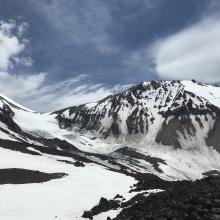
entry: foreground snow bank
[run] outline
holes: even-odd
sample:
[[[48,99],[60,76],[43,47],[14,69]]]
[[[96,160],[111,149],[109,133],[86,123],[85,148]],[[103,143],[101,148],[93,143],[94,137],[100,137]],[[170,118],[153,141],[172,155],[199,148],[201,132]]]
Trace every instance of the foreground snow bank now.
[[[5,185],[0,185],[0,213],[1,219],[8,220],[49,220],[58,219],[56,220],[80,219],[83,212],[97,203],[102,196],[109,199],[114,197],[118,193],[124,195],[128,193],[129,187],[135,183],[134,179],[125,175],[107,170],[98,165],[90,164],[83,167],[76,167],[72,165],[57,161],[53,156],[48,157],[44,156],[38,156],[30,155],[4,149],[0,149],[1,160],[0,163],[0,168],[10,168],[14,167],[28,169],[38,170],[44,172],[62,172],[69,175],[61,179],[52,180],[48,182],[41,183],[14,185],[9,184]]]

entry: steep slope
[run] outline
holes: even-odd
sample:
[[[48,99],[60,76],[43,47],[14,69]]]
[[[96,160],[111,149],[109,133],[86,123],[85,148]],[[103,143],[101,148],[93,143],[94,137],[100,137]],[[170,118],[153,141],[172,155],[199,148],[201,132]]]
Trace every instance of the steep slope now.
[[[217,137],[218,129],[212,130],[220,125],[218,120],[220,111],[217,105],[213,105],[216,103],[220,104],[220,87],[202,85],[195,82],[185,81],[152,81],[150,82],[145,82],[133,87],[126,91],[115,95],[112,95],[96,103],[80,105],[72,107],[55,112],[61,128],[69,128],[82,133],[90,133],[96,137],[100,137],[112,143],[116,142],[123,143],[127,143],[134,142],[139,143],[152,144],[156,142],[165,145],[171,145],[177,148],[184,147],[196,147],[201,145],[210,144],[218,150],[220,150],[219,145],[220,141]],[[194,92],[194,86],[199,89],[201,96]],[[217,97],[208,90],[214,91],[214,87],[218,92]]]
[[[110,199],[114,197],[119,193],[125,196],[129,194],[129,188],[137,181],[131,176],[127,175],[132,172],[129,168],[115,162],[107,156],[88,153],[80,151],[73,145],[67,142],[62,135],[70,133],[59,128],[58,123],[54,117],[48,113],[42,114],[30,110],[5,97],[1,96],[0,105],[0,153],[1,157],[0,164],[0,219],[9,220],[15,219],[20,220],[28,220],[32,219],[41,220],[48,220],[57,219],[61,220],[74,219],[82,219],[81,216],[86,209],[95,205],[98,200],[103,196]]]
[[[87,150],[91,152],[97,151],[100,153],[108,153],[118,162],[133,168],[139,172],[151,172],[163,178],[193,179],[202,177],[202,173],[211,169],[220,169],[220,154],[216,152],[220,152],[219,121],[219,107],[213,104],[219,103],[220,97],[220,88],[213,85],[200,84],[194,81],[152,81],[150,82],[144,82],[131,88],[124,92],[110,96],[96,103],[85,104],[64,109],[53,113],[56,117],[59,123],[60,128],[89,137],[94,140],[91,146],[87,146]],[[130,147],[125,151],[117,150],[123,147]],[[155,160],[151,158],[157,158],[158,164],[159,165],[155,166]],[[109,151],[106,152],[106,146],[111,146]],[[198,93],[202,93],[200,97]],[[101,147],[98,143],[102,143]],[[149,156],[147,160],[145,156]]]
[[[10,149],[32,154],[47,153],[55,155],[73,157],[77,160],[93,162],[115,170],[130,170],[130,172],[149,172],[166,179],[193,179],[202,177],[202,173],[212,169],[220,169],[220,154],[215,151],[219,151],[219,108],[212,103],[219,101],[219,87],[200,84],[193,81],[153,81],[141,83],[124,92],[110,96],[96,103],[81,105],[65,109],[52,113],[38,113],[25,108],[5,97],[1,99],[0,113],[1,133],[0,146]],[[204,97],[192,93],[194,87],[200,90]],[[206,92],[210,90],[212,93]]]
[[[88,138],[83,137],[79,134],[75,134],[71,131],[61,129],[58,125],[58,121],[56,120],[55,116],[49,113],[39,113],[29,110],[25,108],[21,108],[20,105],[14,102],[12,103],[3,97],[0,101],[0,132],[1,130],[0,139],[0,147],[29,154],[36,155],[42,155],[47,154],[55,156],[62,156],[73,159],[76,161],[88,163],[95,163],[116,171],[121,170],[119,171],[128,172],[124,170],[130,168],[119,164],[111,160],[111,158],[106,155],[101,155],[93,153],[88,153],[87,151],[83,151],[77,148],[86,148],[86,144],[91,145]],[[76,135],[76,137],[72,142],[69,138],[73,136]]]
[[[99,102],[75,106],[51,113],[38,113],[24,107],[2,95],[0,95],[0,185],[0,203],[4,205],[0,209],[0,218],[10,220],[15,218],[19,220],[32,219],[42,220],[63,219],[82,219],[83,212],[95,206],[101,197],[111,200],[118,194],[122,195],[126,202],[138,193],[139,185],[150,185],[151,189],[164,183],[171,185],[168,181],[185,179],[192,180],[203,177],[203,173],[212,170],[220,170],[219,135],[220,124],[219,113],[220,88],[212,85],[205,85],[189,81],[154,81],[150,82],[144,82],[124,92],[107,97]],[[104,219],[108,216],[115,217],[122,209],[110,210],[106,213],[98,215],[93,219]],[[132,188],[133,192],[128,194],[130,187],[135,184]],[[152,193],[148,191],[144,193]]]
[[[32,155],[0,148],[1,161],[0,164],[0,177],[1,181],[5,177],[1,174],[5,171],[10,175],[10,169],[15,168],[17,172],[13,172],[11,175],[15,175],[15,178],[20,180],[19,183],[9,182],[5,184],[0,183],[0,202],[1,206],[0,211],[0,218],[6,220],[11,220],[15,219],[20,220],[50,220],[57,219],[62,220],[81,219],[80,217],[87,208],[96,205],[96,202],[103,196],[110,199],[117,195],[119,193],[125,196],[128,195],[129,187],[135,183],[135,180],[131,177],[106,169],[102,166],[90,163],[84,163],[84,166],[75,166],[74,164],[76,160],[74,158],[62,156],[56,156],[48,154],[40,155]],[[20,169],[24,169],[29,172],[43,173],[51,176],[50,181],[43,180],[38,176],[34,183],[34,177],[26,175],[23,181],[22,181]],[[63,177],[58,179],[54,177],[54,173],[65,173]]]

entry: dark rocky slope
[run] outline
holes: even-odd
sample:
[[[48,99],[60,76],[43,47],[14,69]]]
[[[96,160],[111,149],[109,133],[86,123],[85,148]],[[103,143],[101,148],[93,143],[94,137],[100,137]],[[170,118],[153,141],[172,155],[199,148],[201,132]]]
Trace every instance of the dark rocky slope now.
[[[139,182],[132,187],[131,192],[135,191],[140,192],[135,196],[126,202],[122,195],[116,195],[114,199],[108,200],[104,198],[101,198],[98,204],[88,211],[85,211],[82,217],[91,219],[100,213],[121,208],[122,210],[114,220],[220,220],[220,172],[215,170],[210,172],[205,173],[206,177],[203,179],[192,182],[193,181],[178,181],[172,182],[163,180],[156,176],[149,174],[139,174],[135,176],[138,181]],[[151,189],[163,189],[164,191],[156,193],[148,194],[146,190],[150,190]],[[111,219],[109,216],[107,220]]]
[[[220,220],[220,176],[211,176],[194,182],[187,181],[183,181],[178,183],[167,189],[163,192],[152,194],[146,197],[144,196],[140,197],[132,204],[124,209],[114,220],[181,220]]]

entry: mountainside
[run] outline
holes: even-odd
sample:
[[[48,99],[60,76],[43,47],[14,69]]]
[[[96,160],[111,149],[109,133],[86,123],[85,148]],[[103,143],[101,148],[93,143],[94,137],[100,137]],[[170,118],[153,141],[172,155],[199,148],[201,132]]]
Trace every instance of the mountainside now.
[[[126,91],[118,94],[112,95],[96,103],[86,104],[72,107],[62,110],[56,112],[60,127],[64,129],[69,128],[84,133],[90,133],[96,137],[104,138],[109,142],[129,143],[132,142],[148,144],[159,143],[166,145],[171,145],[177,148],[186,147],[197,147],[201,145],[208,145],[213,146],[216,150],[220,151],[219,145],[220,141],[219,132],[219,124],[220,88],[212,86],[202,85],[195,82],[179,81],[153,81],[149,82],[145,82],[133,87]],[[200,96],[190,90],[197,86],[198,91],[205,90],[206,94],[202,91]],[[210,93],[212,89],[216,89],[217,94]],[[207,94],[211,97],[207,97]]]
[[[11,100],[4,95],[0,95],[0,203],[5,205],[0,208],[0,218],[6,220],[15,219],[19,220],[84,219],[92,216],[96,219],[105,219],[109,216],[113,218],[126,207],[133,207],[133,197],[140,193],[151,194],[160,192],[176,185],[176,180],[192,180],[204,178],[205,173],[212,171],[215,175],[220,169],[220,99],[220,87],[198,83],[194,81],[153,81],[144,82],[118,94],[111,95],[95,103],[90,103],[67,108],[50,113],[39,113],[31,110]],[[100,200],[101,196],[108,200]],[[14,212],[8,211],[13,207]],[[91,212],[83,212],[92,209]]]

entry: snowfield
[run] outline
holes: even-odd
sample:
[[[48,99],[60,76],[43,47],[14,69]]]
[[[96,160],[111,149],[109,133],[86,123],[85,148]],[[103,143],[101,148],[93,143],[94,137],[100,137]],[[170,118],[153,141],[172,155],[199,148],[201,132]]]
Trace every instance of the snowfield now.
[[[214,169],[220,169],[220,154],[215,151],[214,149],[206,147],[203,138],[207,133],[204,127],[204,136],[198,135],[196,144],[200,148],[190,150],[190,149],[186,142],[186,147],[182,149],[174,150],[172,146],[165,146],[155,143],[153,138],[158,129],[159,124],[157,123],[152,125],[151,129],[143,141],[138,144],[134,142],[126,142],[127,145],[146,155],[160,158],[166,161],[167,165],[161,164],[160,168],[164,172],[161,174],[155,171],[149,163],[139,160],[140,164],[148,169],[133,169],[142,172],[151,172],[159,176],[164,179],[172,180],[183,179],[198,179],[203,177],[201,173]],[[19,109],[15,109],[15,121],[21,126],[23,130],[48,138],[58,138],[62,140],[65,140],[75,146],[80,150],[93,153],[108,154],[124,146],[124,143],[112,143],[104,142],[101,138],[92,139],[89,134],[81,134],[77,132],[73,132],[72,130],[60,129],[57,121],[53,115],[47,113],[41,114],[39,113],[25,112]],[[117,161],[122,164],[132,166],[131,164],[127,164],[122,161]],[[156,122],[161,119],[159,117]]]
[[[100,198],[103,197],[110,199],[114,198],[115,195],[119,193],[126,196],[127,193],[128,195],[129,187],[136,182],[134,179],[125,175],[107,170],[100,166],[92,164],[81,167],[76,167],[72,165],[57,161],[54,157],[50,157],[29,155],[0,148],[1,161],[0,162],[0,169],[7,168],[23,168],[33,170],[37,170],[50,173],[55,172],[63,172],[69,175],[60,179],[52,180],[48,182],[16,185],[10,184],[0,185],[0,219],[5,220],[52,220],[56,219],[61,220],[83,219],[81,217],[84,211],[91,208],[96,205]]]
[[[74,124],[63,128],[56,117],[60,114],[67,120],[73,120],[77,114],[78,121],[83,120],[83,116],[79,112],[71,113],[71,109],[66,109],[60,113],[37,113],[0,94],[0,169],[17,168],[48,173],[63,173],[68,174],[61,179],[53,179],[47,182],[26,184],[8,184],[0,185],[0,220],[82,220],[83,211],[89,210],[97,204],[102,196],[112,200],[118,193],[128,200],[138,192],[129,193],[130,187],[137,182],[130,174],[135,172],[140,173],[149,173],[157,176],[165,180],[194,180],[203,178],[203,173],[212,170],[220,170],[220,154],[217,147],[206,145],[206,139],[209,133],[215,126],[218,115],[214,110],[220,108],[220,88],[215,86],[196,83],[192,81],[171,82],[162,80],[160,87],[157,83],[144,82],[137,87],[135,95],[129,90],[122,96],[95,103],[89,103],[83,106],[84,110],[90,116],[85,119],[90,119],[92,114],[94,120],[90,124],[97,123],[97,130],[79,129],[79,125]],[[207,112],[207,114],[198,115],[189,113],[188,121],[181,128],[181,124],[174,120],[174,130],[182,128],[182,132],[177,131],[177,140],[181,143],[180,147],[169,144],[165,144],[156,141],[158,132],[173,119],[178,120],[180,116],[171,114],[166,117],[160,112],[172,113],[182,105],[181,101],[186,101],[186,107],[190,100],[194,112]],[[113,218],[122,210],[120,208],[93,216],[95,220],[104,220],[109,216]],[[112,125],[113,121],[117,123],[116,132],[117,139],[110,131],[108,136],[105,140],[100,134],[106,132]],[[127,124],[128,121],[139,130],[129,133]],[[73,163],[80,162],[75,158],[79,158],[84,157],[83,166],[76,167]],[[119,150],[126,147],[133,150],[128,156]],[[215,106],[209,109],[209,102]],[[145,193],[153,193],[159,191],[155,190]],[[64,144],[63,149],[57,144]],[[177,98],[181,92],[181,98]],[[51,149],[45,152],[45,148]],[[195,94],[191,96],[189,92]],[[116,112],[118,117],[114,117]]]
[[[193,93],[198,96],[200,96],[206,99],[211,103],[217,106],[218,107],[220,107],[220,87],[212,85],[206,84],[198,84],[191,81],[181,81],[181,82],[184,86],[186,90]]]

